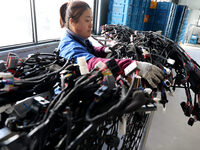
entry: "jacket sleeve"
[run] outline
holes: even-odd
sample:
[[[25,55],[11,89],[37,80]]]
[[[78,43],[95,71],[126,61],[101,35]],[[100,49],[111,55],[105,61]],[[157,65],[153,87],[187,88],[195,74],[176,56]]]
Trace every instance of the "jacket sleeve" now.
[[[73,59],[71,58],[75,59],[75,62],[78,63],[77,60],[78,56],[79,57],[85,56],[87,61],[93,57],[94,57],[94,55],[90,53],[82,46],[81,45],[74,42],[70,42],[69,44],[62,45],[59,47],[60,49],[59,55],[62,57],[66,58],[67,59]]]
[[[99,47],[97,47],[93,46],[94,49],[96,54],[97,54],[97,56],[105,58],[107,55],[104,50],[105,50],[106,47],[105,46]]]
[[[95,67],[95,63],[96,65],[99,61],[103,61],[101,62],[105,63],[111,59],[104,58],[94,57],[88,60],[88,68],[90,71]],[[120,68],[123,76],[124,76],[124,69],[135,60],[127,59],[115,59],[115,60]]]

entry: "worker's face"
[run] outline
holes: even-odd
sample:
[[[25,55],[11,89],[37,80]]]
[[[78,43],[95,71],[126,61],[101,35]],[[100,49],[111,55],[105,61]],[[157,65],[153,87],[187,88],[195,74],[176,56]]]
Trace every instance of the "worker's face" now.
[[[73,22],[73,19],[72,22],[72,26],[71,30],[77,34],[78,35],[82,37],[86,38],[90,37],[92,28],[92,13],[91,9],[88,8],[88,9],[84,11],[82,15],[80,17],[78,21],[79,22]]]

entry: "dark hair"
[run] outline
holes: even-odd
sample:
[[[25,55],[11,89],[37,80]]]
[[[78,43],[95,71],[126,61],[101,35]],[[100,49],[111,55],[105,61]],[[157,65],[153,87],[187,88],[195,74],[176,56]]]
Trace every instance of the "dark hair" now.
[[[73,1],[69,3],[64,3],[60,8],[60,24],[61,28],[65,27],[69,28],[69,24],[68,22],[71,17],[75,22],[79,22],[78,21],[83,12],[89,8],[91,9],[89,5],[85,2],[84,1],[80,1],[76,0],[78,1]]]

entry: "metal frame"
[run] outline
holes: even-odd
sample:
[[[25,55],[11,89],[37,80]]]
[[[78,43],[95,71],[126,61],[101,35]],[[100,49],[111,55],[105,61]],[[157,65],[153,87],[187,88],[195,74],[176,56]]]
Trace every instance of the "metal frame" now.
[[[145,149],[146,141],[147,141],[149,132],[151,127],[152,121],[154,115],[154,111],[151,111],[149,115],[148,114],[148,119],[146,120],[146,124],[144,129],[142,138],[139,146],[139,150],[144,150]]]
[[[38,43],[37,28],[36,14],[35,5],[35,0],[30,0],[30,5],[31,15],[32,29],[33,43],[37,43],[36,44]]]

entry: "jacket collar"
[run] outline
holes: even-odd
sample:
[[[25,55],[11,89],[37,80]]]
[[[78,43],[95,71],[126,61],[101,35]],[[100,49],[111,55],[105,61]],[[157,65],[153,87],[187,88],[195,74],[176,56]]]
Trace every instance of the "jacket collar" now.
[[[78,39],[84,43],[86,43],[86,42],[88,39],[82,37],[76,34],[69,29],[67,29],[67,33]]]

